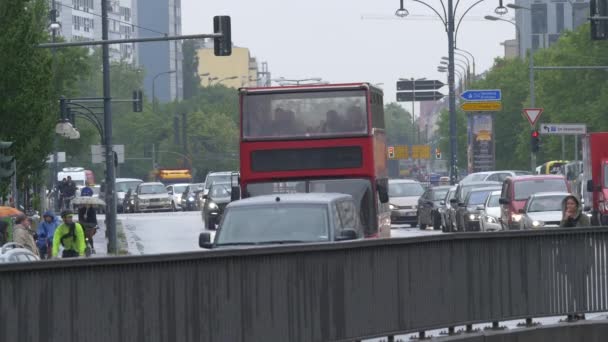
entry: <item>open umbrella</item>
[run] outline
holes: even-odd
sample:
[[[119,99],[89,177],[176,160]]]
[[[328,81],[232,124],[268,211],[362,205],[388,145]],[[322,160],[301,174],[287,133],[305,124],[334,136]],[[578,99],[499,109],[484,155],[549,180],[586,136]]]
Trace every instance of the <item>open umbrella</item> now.
[[[77,197],[72,200],[72,204],[77,205],[84,205],[101,206],[105,206],[106,204],[104,201],[96,197],[82,196],[78,197]]]
[[[0,217],[13,217],[21,215],[23,215],[23,212],[13,207],[5,206],[0,206]]]

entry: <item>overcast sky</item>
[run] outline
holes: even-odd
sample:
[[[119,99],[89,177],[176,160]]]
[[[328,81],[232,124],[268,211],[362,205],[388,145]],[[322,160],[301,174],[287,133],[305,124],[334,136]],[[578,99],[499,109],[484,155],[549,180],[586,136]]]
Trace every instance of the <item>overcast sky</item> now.
[[[411,15],[402,20],[393,15],[399,4],[399,0],[257,0],[182,0],[183,34],[209,33],[213,31],[212,19],[214,15],[230,15],[232,22],[232,39],[235,45],[248,48],[259,62],[266,61],[273,78],[297,78],[320,77],[332,83],[366,81],[372,83],[381,83],[385,93],[385,103],[395,101],[396,81],[399,77],[437,79],[446,83],[446,75],[435,71],[442,56],[447,56],[447,37],[443,25],[429,8],[409,0],[405,0],[404,5]],[[500,43],[516,36],[513,24],[483,20],[483,15],[493,15],[499,0],[486,0],[470,11],[462,22],[458,34],[457,46],[471,52],[475,57],[478,74],[492,66],[495,57],[504,55],[504,48]],[[475,0],[461,0],[458,12],[462,14]],[[439,0],[427,0],[431,4],[441,7]],[[512,9],[503,18],[512,19],[514,14]],[[447,94],[447,86],[440,91]]]

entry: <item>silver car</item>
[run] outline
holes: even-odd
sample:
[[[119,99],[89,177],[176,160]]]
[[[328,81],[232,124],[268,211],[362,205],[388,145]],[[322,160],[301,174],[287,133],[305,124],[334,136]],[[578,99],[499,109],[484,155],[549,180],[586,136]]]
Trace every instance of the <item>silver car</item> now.
[[[134,200],[135,212],[152,211],[157,211],[165,210],[170,211],[172,210],[171,199],[164,185],[159,182],[149,182],[145,183],[142,183],[138,185],[134,195]]]
[[[537,193],[530,196],[521,212],[522,218],[520,221],[520,229],[533,229],[544,228],[559,227],[562,217],[562,205],[564,198],[571,194],[564,192],[545,192],[543,193]]]
[[[493,191],[488,197],[485,202],[483,206],[480,206],[481,213],[480,215],[481,231],[497,231],[502,230],[502,225],[500,224],[501,208],[499,202],[501,191]]]
[[[389,204],[391,212],[391,224],[408,224],[413,227],[418,224],[418,200],[425,190],[423,186],[417,181],[409,179],[391,179],[388,184]]]
[[[511,177],[523,175],[530,175],[533,173],[528,171],[512,170],[502,170],[498,171],[488,171],[472,173],[463,178],[460,183],[466,183],[484,181],[493,181],[502,183],[507,177]]]
[[[172,184],[167,186],[166,188],[168,193],[171,198],[171,203],[173,211],[174,210],[182,209],[181,207],[181,203],[182,195],[186,189],[189,184],[190,183],[181,183],[177,184]]]

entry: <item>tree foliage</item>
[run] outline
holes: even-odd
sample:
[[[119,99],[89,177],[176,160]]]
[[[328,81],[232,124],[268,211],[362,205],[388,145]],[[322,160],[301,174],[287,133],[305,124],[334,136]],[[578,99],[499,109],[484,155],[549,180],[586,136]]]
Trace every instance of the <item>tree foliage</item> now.
[[[586,123],[589,131],[608,131],[608,115],[606,109],[608,105],[608,80],[605,70],[535,70],[535,106],[545,109],[539,122],[542,128],[542,123]],[[503,110],[495,114],[496,169],[522,169],[526,170],[530,168],[530,125],[522,115],[523,108],[529,107],[530,99],[528,59],[507,59],[497,58],[492,68],[482,78],[471,85],[469,89],[502,89],[502,98]],[[534,55],[535,66],[607,65],[608,60],[608,46],[604,41],[590,41],[589,25],[584,25],[572,32],[565,32],[555,44],[548,48],[536,51]],[[542,146],[538,157],[537,164],[550,160],[561,159],[561,138],[542,136]],[[459,115],[458,133],[459,137],[459,151],[466,151],[466,126],[460,124],[463,115]],[[442,113],[439,123],[439,133],[443,139],[450,136],[447,129],[449,116]],[[572,137],[567,137],[567,159],[573,158]],[[447,146],[444,141],[442,148],[446,151]],[[464,160],[461,154],[458,160]]]
[[[201,81],[198,71],[199,61],[197,54],[197,43],[193,40],[187,40],[182,44],[183,58],[183,64],[182,68],[183,76],[183,85],[184,99],[189,99],[196,95],[200,87]]]

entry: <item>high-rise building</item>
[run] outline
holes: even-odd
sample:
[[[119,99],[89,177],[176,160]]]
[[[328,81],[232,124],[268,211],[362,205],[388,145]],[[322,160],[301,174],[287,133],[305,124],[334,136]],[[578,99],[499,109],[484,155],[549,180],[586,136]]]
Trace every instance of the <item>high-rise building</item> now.
[[[68,41],[80,41],[101,40],[102,35],[101,14],[101,0],[49,0],[49,9],[54,3],[58,14],[58,22],[62,25],[58,34]],[[137,33],[133,29],[134,25],[137,25],[137,17],[135,9],[137,6],[137,0],[108,0],[109,39],[124,39],[137,37]],[[110,57],[112,61],[123,61],[129,63],[137,63],[137,46],[133,44],[110,45]]]
[[[515,4],[527,9],[517,9],[515,17],[516,23],[520,30],[520,56],[525,56],[531,46],[534,50],[541,48],[546,48],[558,40],[561,34],[566,30],[573,30],[583,24],[588,23],[589,11],[589,1],[545,0],[516,0]]]
[[[225,86],[234,88],[262,86],[269,84],[270,73],[266,62],[262,62],[262,69],[260,70],[256,57],[252,57],[248,48],[238,47],[233,47],[231,56],[219,57],[214,55],[214,50],[212,44],[202,44],[197,51],[199,62],[198,72],[200,76],[202,86],[207,86],[221,84]]]
[[[166,102],[183,99],[182,45],[181,41],[139,43],[139,64],[145,71],[144,85],[146,93],[150,98],[154,97],[158,102]],[[155,37],[166,34],[170,36],[180,35],[182,31],[181,6],[181,0],[141,0],[137,8],[139,28],[138,37]]]

